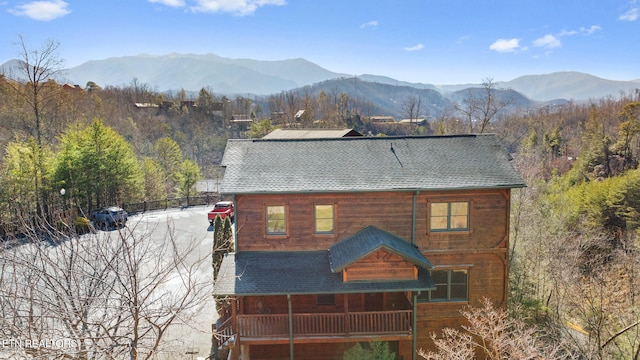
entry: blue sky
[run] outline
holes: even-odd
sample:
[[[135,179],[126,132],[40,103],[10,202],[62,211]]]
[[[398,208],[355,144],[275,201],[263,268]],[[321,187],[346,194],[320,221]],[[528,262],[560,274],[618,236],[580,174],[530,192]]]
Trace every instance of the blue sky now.
[[[484,79],[507,81],[522,75],[543,74],[559,71],[578,71],[613,80],[631,80],[640,78],[640,0],[301,0],[0,0],[0,63],[19,56],[18,35],[22,35],[30,48],[39,48],[48,38],[60,42],[59,54],[68,68],[86,61],[142,54],[161,55],[171,53],[217,54],[224,57],[269,60],[304,58],[334,72],[350,74],[371,74],[388,76],[399,80],[437,84],[479,83]]]

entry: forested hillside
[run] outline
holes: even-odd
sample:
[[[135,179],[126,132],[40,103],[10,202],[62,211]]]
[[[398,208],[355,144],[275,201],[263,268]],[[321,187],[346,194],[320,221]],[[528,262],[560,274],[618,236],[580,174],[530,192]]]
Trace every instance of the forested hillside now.
[[[640,151],[640,100],[637,93],[585,103],[570,103],[533,110],[502,112],[509,104],[493,96],[497,90],[490,81],[471,98],[460,93],[459,102],[448,106],[426,88],[423,95],[406,94],[398,106],[408,119],[424,118],[429,103],[440,107],[440,111],[425,124],[381,124],[370,121],[381,99],[369,99],[364,84],[356,97],[328,89],[289,91],[259,99],[229,98],[204,87],[194,98],[182,91],[175,94],[161,94],[134,80],[126,86],[101,88],[92,81],[81,88],[35,78],[20,83],[0,75],[0,144],[3,154],[0,166],[0,222],[7,223],[34,217],[47,222],[55,207],[71,205],[83,213],[100,206],[192,194],[195,179],[216,177],[227,138],[260,137],[275,127],[300,127],[353,128],[366,135],[430,135],[487,132],[497,133],[514,156],[514,164],[529,186],[513,192],[510,262],[510,312],[545,331],[547,343],[561,348],[564,357],[575,356],[592,359],[638,358],[640,351],[640,318],[638,304],[640,284],[640,255],[638,251],[640,216],[640,171],[637,164]]]
[[[543,327],[555,342],[576,357],[590,359],[637,359],[640,353],[640,338],[638,300],[640,255],[638,251],[640,212],[640,172],[638,168],[640,103],[637,97],[624,97],[617,99],[610,98],[587,104],[572,104],[550,111],[542,111],[534,115],[509,119],[501,125],[505,141],[514,146],[516,166],[528,184],[528,188],[513,193],[510,289],[511,310]]]

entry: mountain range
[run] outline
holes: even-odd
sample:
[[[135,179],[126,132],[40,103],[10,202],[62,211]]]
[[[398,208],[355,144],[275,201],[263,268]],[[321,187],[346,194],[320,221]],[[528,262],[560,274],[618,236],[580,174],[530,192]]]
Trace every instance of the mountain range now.
[[[174,53],[166,55],[145,55],[118,57],[89,61],[66,70],[63,78],[57,80],[84,86],[87,82],[92,81],[101,87],[130,85],[135,78],[138,83],[146,84],[152,89],[159,92],[184,90],[190,92],[196,92],[203,88],[207,88],[218,94],[233,95],[267,95],[295,89],[333,79],[357,78],[362,84],[367,82],[436,91],[446,96],[461,90],[481,86],[476,84],[441,85],[406,82],[383,76],[364,74],[358,76],[333,72],[302,58],[273,61],[225,58],[214,54],[179,54]],[[544,102],[559,99],[581,101],[609,96],[617,96],[622,92],[634,91],[640,87],[640,79],[627,81],[608,80],[584,73],[568,71],[547,74],[522,76],[509,81],[495,82],[495,88],[514,90],[531,100]],[[0,65],[0,73],[6,73],[13,61]]]

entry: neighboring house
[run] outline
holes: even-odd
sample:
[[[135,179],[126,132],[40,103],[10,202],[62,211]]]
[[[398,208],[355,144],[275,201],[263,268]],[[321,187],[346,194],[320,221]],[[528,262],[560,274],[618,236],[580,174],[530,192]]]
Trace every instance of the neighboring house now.
[[[76,84],[65,84],[61,87],[66,90],[78,91],[82,91],[83,90],[81,86]]]
[[[396,121],[394,117],[392,116],[372,116],[367,119],[373,123],[395,123]]]
[[[403,125],[418,125],[422,126],[426,125],[427,122],[425,118],[417,118],[413,119],[402,119],[397,122],[398,124]]]
[[[359,137],[316,139],[228,140],[222,164],[226,168],[220,191],[235,201],[235,253],[226,255],[214,285],[214,295],[229,297],[231,305],[221,310],[217,330],[221,340],[233,343],[231,358],[257,359],[342,359],[343,353],[357,343],[379,340],[387,342],[400,359],[416,359],[416,349],[431,347],[430,333],[464,323],[459,311],[465,305],[479,305],[482,298],[489,298],[498,306],[506,304],[507,292],[510,204],[510,190],[526,186],[510,163],[511,158],[495,135],[471,135],[422,137]]]

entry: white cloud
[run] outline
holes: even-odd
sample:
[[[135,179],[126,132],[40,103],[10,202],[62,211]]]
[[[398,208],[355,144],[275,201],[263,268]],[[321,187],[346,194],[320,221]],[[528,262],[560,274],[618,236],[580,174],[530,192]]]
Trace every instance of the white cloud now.
[[[408,47],[402,48],[406,51],[410,51],[408,52],[414,51],[418,51],[424,48],[424,45],[422,44],[417,44],[417,45],[410,47]]]
[[[560,33],[557,34],[558,37],[569,36],[575,35],[578,34],[578,31],[574,30],[567,30],[563,29]]]
[[[35,20],[48,21],[64,16],[70,13],[71,11],[67,9],[69,4],[61,0],[53,0],[51,1],[35,1],[21,5],[16,6],[14,9],[10,9],[9,12],[18,16],[25,16]]]
[[[147,0],[152,3],[157,3],[173,7],[181,7],[185,6],[185,1],[183,0]]]
[[[241,15],[249,15],[255,12],[260,7],[270,5],[282,6],[286,4],[286,0],[196,0],[196,6],[192,7],[192,10],[198,12],[224,12],[235,13]]]
[[[587,35],[590,35],[598,31],[602,30],[601,26],[597,25],[592,25],[591,27],[587,28],[580,28],[580,32]]]
[[[639,9],[635,7],[624,13],[625,14],[620,15],[618,19],[622,21],[636,21],[638,18],[639,13]]]
[[[372,20],[374,21],[370,21],[361,25],[360,28],[373,27],[377,27],[378,25],[378,20]]]
[[[515,52],[520,49],[522,49],[520,46],[520,39],[499,39],[492,43],[489,47],[489,49],[499,52]]]
[[[577,30],[568,30],[564,29],[558,33],[554,35],[552,34],[548,34],[533,41],[533,46],[549,49],[557,48],[563,46],[560,38],[569,36],[573,36],[581,34],[584,35],[589,36],[602,29],[601,25],[593,25],[587,28],[582,27]]]
[[[560,32],[554,35],[556,37],[572,36],[580,34],[587,35],[591,35],[596,32],[602,30],[602,27],[599,25],[593,25],[587,28],[583,27],[579,28],[579,30],[568,30],[564,29]]]
[[[548,34],[544,36],[533,41],[533,45],[537,47],[543,47],[549,49],[560,47],[562,45],[560,40],[555,36],[550,34]]]

